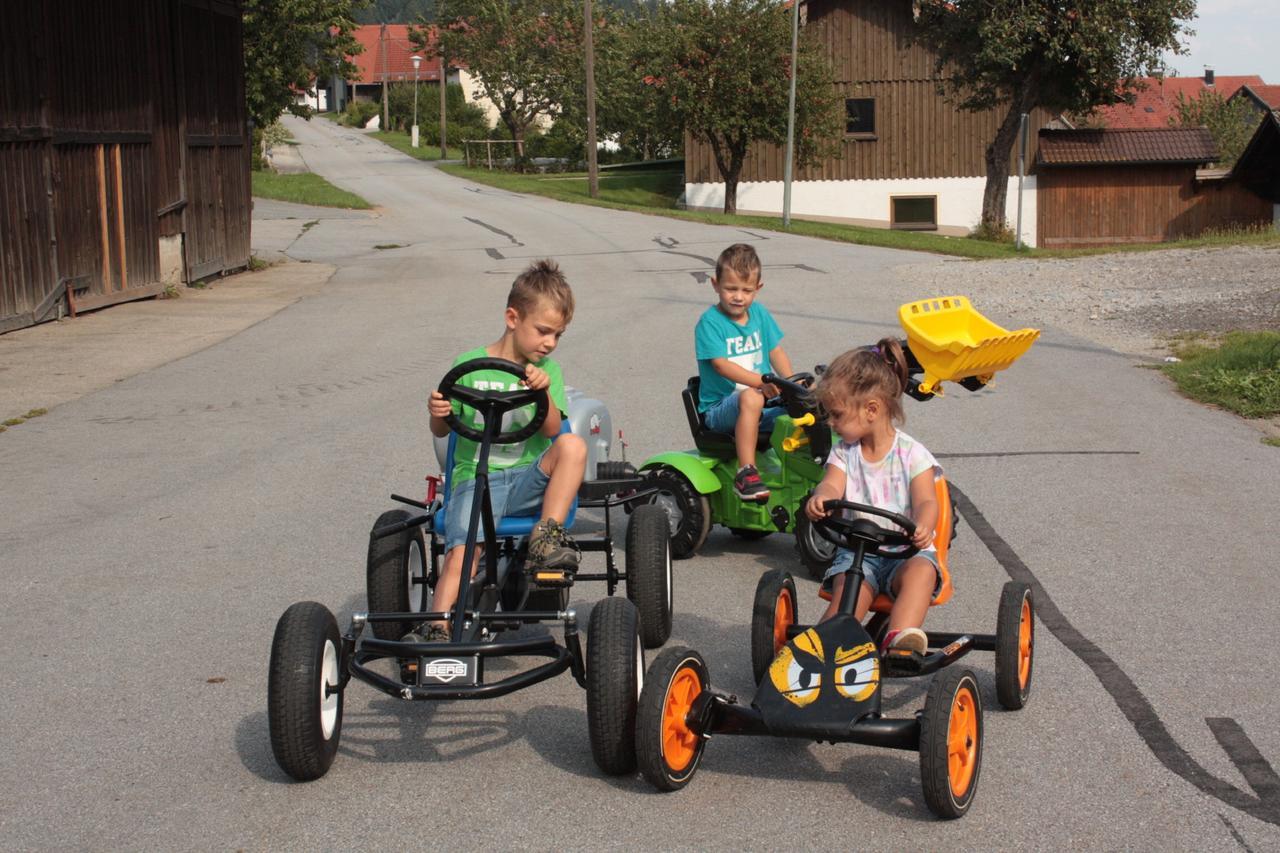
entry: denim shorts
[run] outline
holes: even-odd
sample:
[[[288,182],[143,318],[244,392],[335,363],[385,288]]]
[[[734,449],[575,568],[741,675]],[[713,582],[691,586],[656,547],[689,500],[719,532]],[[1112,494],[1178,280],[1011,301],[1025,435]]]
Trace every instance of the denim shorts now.
[[[703,415],[706,427],[710,431],[735,435],[739,411],[739,399],[742,392],[741,388],[709,407]],[[778,416],[787,412],[784,406],[766,407],[762,413],[760,424],[760,434],[771,434],[774,423]]]
[[[893,599],[892,582],[897,571],[908,561],[871,555],[866,555],[863,561],[864,579],[872,588],[873,597],[882,592]],[[855,552],[839,547],[833,563],[824,576],[822,587],[831,590],[835,577],[849,570],[853,563]],[[936,596],[941,587],[941,573],[938,569],[938,556],[935,548],[931,547],[920,551],[915,555],[924,558],[934,565],[936,577],[934,595]]]
[[[545,452],[531,464],[493,471],[489,475],[490,497],[495,524],[506,516],[530,515],[539,512],[550,477],[540,468]],[[466,542],[476,483],[474,478],[461,484],[450,494],[445,521],[445,553]],[[477,530],[477,542],[483,540],[483,525]]]

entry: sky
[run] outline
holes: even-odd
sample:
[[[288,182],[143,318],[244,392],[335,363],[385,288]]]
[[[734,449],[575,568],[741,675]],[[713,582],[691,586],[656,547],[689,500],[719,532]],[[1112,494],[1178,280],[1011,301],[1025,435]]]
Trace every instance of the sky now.
[[[1212,66],[1218,75],[1260,75],[1267,84],[1280,85],[1280,2],[1276,0],[1197,0],[1197,17],[1188,25],[1197,33],[1185,41],[1190,50],[1188,54],[1167,57],[1167,65],[1177,70],[1178,76],[1200,76],[1206,65]]]

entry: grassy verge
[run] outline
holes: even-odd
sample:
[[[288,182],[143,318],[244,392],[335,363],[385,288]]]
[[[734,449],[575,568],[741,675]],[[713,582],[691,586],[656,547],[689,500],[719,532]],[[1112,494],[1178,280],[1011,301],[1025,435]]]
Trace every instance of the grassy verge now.
[[[420,142],[420,146],[416,149],[411,146],[411,139],[408,134],[396,131],[372,131],[368,135],[408,155],[420,160],[440,160],[441,156],[439,147],[424,144]]]
[[[1183,360],[1163,367],[1184,394],[1202,402],[1219,406],[1248,418],[1274,417],[1280,414],[1280,332],[1234,332],[1226,335],[1219,342],[1191,341],[1175,346],[1175,352]]]
[[[253,171],[252,176],[252,194],[256,197],[320,206],[354,209],[368,209],[372,206],[359,196],[338,188],[314,173],[289,174],[279,174],[263,171]]]

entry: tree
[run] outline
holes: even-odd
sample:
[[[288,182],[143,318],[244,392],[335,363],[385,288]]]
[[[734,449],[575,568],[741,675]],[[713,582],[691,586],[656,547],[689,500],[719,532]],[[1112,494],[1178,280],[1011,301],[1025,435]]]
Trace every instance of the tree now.
[[[1187,99],[1180,91],[1175,109],[1176,113],[1170,119],[1170,125],[1177,127],[1207,127],[1219,148],[1219,159],[1214,165],[1228,169],[1235,163],[1255,132],[1261,114],[1244,97],[1228,99],[1217,91],[1205,91],[1197,98]]]
[[[1055,112],[1086,113],[1095,106],[1119,103],[1133,90],[1137,79],[1159,66],[1163,52],[1184,53],[1178,35],[1189,32],[1182,23],[1194,17],[1196,0],[929,0],[920,0],[919,38],[938,55],[937,69],[943,90],[960,108],[971,111],[1006,110],[994,138],[986,150],[986,183],[983,200],[982,229],[991,232],[1003,231],[1010,159],[1021,115],[1039,107]]]
[[[748,148],[753,142],[785,143],[790,73],[791,11],[776,0],[672,0],[640,24],[635,37],[635,74],[657,94],[652,106],[662,120],[708,142],[725,185],[725,213],[736,213],[736,191]],[[798,55],[797,108],[795,145],[797,165],[803,165],[835,151],[843,129],[842,103],[832,82],[834,78],[820,46],[805,36]]]
[[[355,26],[351,16],[353,9],[364,6],[367,0],[244,0],[243,9],[247,113],[258,128],[265,128],[285,110],[307,119],[312,113],[311,107],[295,103],[297,92],[312,90],[316,79],[337,75],[351,77],[358,70],[347,58],[363,50],[352,34]]]
[[[541,115],[555,119],[562,111],[566,100],[585,97],[581,80],[583,20],[578,0],[438,0],[436,5],[441,29],[440,41],[447,56],[466,65],[476,76],[478,84],[497,109],[500,120],[516,143],[517,157],[523,157],[526,131]]]

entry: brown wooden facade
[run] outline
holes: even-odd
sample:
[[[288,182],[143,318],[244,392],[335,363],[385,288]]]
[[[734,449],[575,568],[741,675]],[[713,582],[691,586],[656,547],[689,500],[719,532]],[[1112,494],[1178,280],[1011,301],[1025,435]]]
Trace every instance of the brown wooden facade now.
[[[6,3],[6,21],[0,32],[5,84],[0,90],[0,332],[37,323],[69,310],[82,310],[157,294],[168,285],[243,267],[248,263],[250,203],[247,124],[245,115],[241,11],[238,0],[61,0],[57,3]]]
[[[910,0],[808,0],[806,37],[815,37],[824,45],[835,72],[834,84],[846,99],[875,98],[876,130],[874,138],[846,135],[840,154],[795,172],[795,180],[855,180],[904,178],[982,177],[986,175],[985,152],[1005,114],[1003,109],[977,113],[961,111],[937,92],[936,56],[915,40],[916,25]],[[766,144],[751,145],[740,177],[743,182],[782,181],[784,168],[783,147]],[[711,148],[705,141],[686,137],[685,180],[689,183],[712,183],[721,181]],[[1052,118],[1039,109],[1029,116],[1030,147],[1027,164],[1034,163],[1036,132]],[[1017,158],[1011,158],[1011,175],[1016,174]]]

